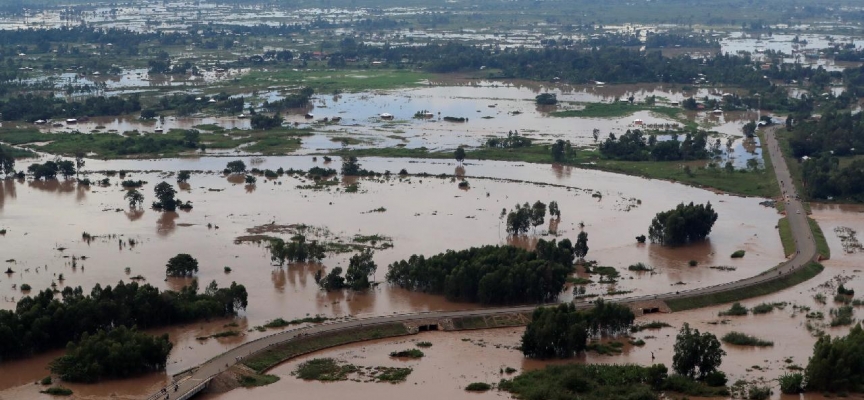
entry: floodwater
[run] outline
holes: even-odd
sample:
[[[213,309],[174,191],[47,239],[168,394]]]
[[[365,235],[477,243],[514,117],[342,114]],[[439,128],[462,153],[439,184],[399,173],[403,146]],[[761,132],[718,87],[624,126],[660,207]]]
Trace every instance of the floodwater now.
[[[812,312],[818,311],[828,316],[830,309],[838,306],[831,299],[839,281],[858,292],[864,289],[860,276],[862,257],[861,251],[846,252],[839,236],[835,234],[835,228],[843,227],[858,231],[864,228],[864,207],[845,205],[813,205],[814,216],[824,231],[832,251],[832,258],[823,262],[826,268],[819,276],[798,286],[770,295],[742,302],[747,308],[762,303],[786,302],[785,306],[768,314],[739,317],[718,317],[717,313],[727,309],[727,305],[669,314],[657,314],[640,317],[637,322],[661,321],[671,324],[671,328],[643,331],[632,335],[645,341],[643,348],[625,344],[621,355],[601,355],[590,353],[569,360],[541,361],[525,359],[517,349],[524,328],[505,328],[492,330],[457,332],[427,332],[407,338],[388,339],[338,347],[298,358],[277,367],[269,372],[282,378],[278,382],[266,387],[236,390],[222,394],[204,396],[208,399],[228,400],[246,398],[275,399],[285,392],[331,397],[347,394],[360,400],[387,397],[407,397],[429,399],[444,397],[463,398],[468,395],[462,389],[471,382],[495,383],[512,375],[500,373],[502,368],[513,367],[519,373],[557,363],[635,363],[643,365],[659,362],[671,367],[675,335],[685,322],[702,331],[708,331],[719,337],[731,331],[741,332],[774,342],[774,346],[758,348],[722,344],[726,354],[720,369],[727,373],[730,384],[740,379],[773,387],[772,399],[798,399],[819,400],[827,398],[821,394],[781,395],[776,378],[799,367],[806,367],[816,336],[808,331],[806,311],[793,306],[809,307]],[[299,380],[289,374],[302,362],[317,357],[332,357],[345,362],[366,366],[411,366],[414,370],[405,383],[395,385],[347,381],[330,383]],[[434,346],[423,350],[426,356],[419,360],[403,361],[388,358],[390,352],[412,347],[419,341],[430,341]],[[810,324],[832,336],[842,336],[848,332],[849,326],[830,328],[825,320],[812,319]],[[479,398],[509,398],[508,394],[494,391],[470,395]],[[827,304],[818,303],[813,296],[821,293],[827,297]]]
[[[359,179],[359,193],[298,189],[298,178],[261,179],[253,189],[215,172],[195,173],[177,196],[195,206],[190,212],[162,213],[147,209],[129,212],[117,176],[111,177],[112,187],[79,188],[70,182],[0,182],[0,228],[8,229],[2,240],[5,265],[16,272],[0,276],[1,306],[10,309],[23,294],[16,287],[28,282],[36,291],[48,288],[54,281],[59,287],[105,285],[141,275],[144,281],[163,289],[177,289],[188,283],[188,279],[164,279],[164,263],[176,253],[191,253],[202,266],[197,278],[203,285],[215,279],[221,286],[237,280],[249,290],[249,309],[236,320],[244,331],[278,317],[291,319],[318,314],[333,317],[380,315],[401,312],[472,308],[478,305],[448,302],[439,296],[415,293],[382,285],[366,293],[339,292],[325,293],[318,290],[312,275],[320,268],[346,267],[349,254],[330,255],[320,263],[272,267],[265,245],[234,241],[250,228],[270,224],[305,224],[328,230],[332,236],[348,241],[354,234],[379,234],[392,238],[393,248],[376,251],[376,280],[383,280],[387,264],[417,254],[433,255],[448,249],[509,243],[498,215],[502,208],[511,208],[517,203],[558,200],[563,216],[558,226],[559,238],[575,239],[581,221],[589,235],[589,259],[618,268],[622,276],[617,285],[589,284],[587,293],[604,294],[609,290],[630,291],[635,295],[667,292],[677,287],[694,288],[748,277],[784,260],[775,227],[778,216],[774,210],[757,205],[760,199],[721,195],[673,183],[559,166],[484,162],[458,167],[453,163],[427,160],[362,158],[363,168],[379,171],[407,169],[410,173],[464,174],[472,188],[462,191],[449,178]],[[707,243],[676,249],[637,244],[634,237],[645,233],[653,215],[682,201],[712,202],[720,216]],[[198,342],[195,338],[225,330],[226,320],[165,329],[177,344],[169,359],[167,374],[173,374],[197,364],[230,347],[266,334],[253,331],[239,337]],[[152,202],[152,187],[163,179],[173,183],[171,173],[181,170],[218,171],[225,167],[226,158],[87,161],[87,171],[128,170],[127,179],[148,181],[141,191]],[[49,356],[0,365],[0,388],[9,389],[42,378]],[[303,168],[323,164],[305,156],[242,158],[248,166],[264,169]],[[552,238],[545,225],[514,243],[528,246],[536,237]],[[655,267],[655,274],[631,273],[625,268],[638,261]],[[128,386],[158,385],[165,375],[156,373]],[[728,255],[739,249],[747,249],[747,257],[732,260]],[[78,393],[106,393],[94,386],[81,386]],[[733,266],[733,271],[713,269],[709,266]],[[700,262],[698,267],[686,266],[691,258]],[[88,242],[82,238],[84,231],[95,237]],[[90,173],[91,180],[103,178],[102,173]],[[572,298],[569,287],[560,300]],[[233,268],[229,275],[223,271],[224,265]],[[369,212],[384,206],[385,212]],[[66,276],[62,283],[54,274]],[[338,160],[328,166],[338,169]],[[132,394],[119,388],[110,390]]]
[[[652,125],[681,124],[677,120],[649,111],[638,111],[626,116],[609,118],[555,117],[550,114],[556,110],[579,109],[586,103],[624,101],[632,96],[638,104],[651,96],[656,96],[660,105],[672,103],[691,96],[719,98],[723,93],[714,89],[702,88],[684,91],[674,86],[642,85],[588,86],[548,85],[518,81],[455,81],[451,78],[440,82],[430,82],[428,87],[334,95],[317,95],[310,106],[283,114],[288,124],[312,128],[317,134],[302,139],[301,154],[345,148],[376,148],[387,147],[426,148],[432,150],[449,150],[459,146],[482,147],[491,136],[504,137],[512,130],[539,143],[550,143],[559,139],[568,140],[576,146],[594,147],[593,129],[599,129],[601,141],[611,133],[619,136],[630,129],[647,129]],[[55,127],[48,124],[41,127],[44,132],[62,133],[95,131],[121,133],[128,131],[152,133],[157,130],[192,129],[197,125],[212,124],[227,129],[250,129],[249,120],[231,116],[195,117],[170,117],[163,120],[143,121],[133,116],[93,118],[89,121]],[[753,151],[744,151],[741,127],[747,122],[759,118],[757,112],[728,112],[718,115],[708,112],[685,112],[682,108],[681,119],[698,123],[700,128],[716,132],[724,144],[721,165],[731,159],[739,169],[746,166],[746,159],[760,155]],[[246,94],[251,106],[258,107],[264,100],[273,101],[283,97],[279,91]],[[542,92],[556,93],[561,103],[556,106],[536,106],[533,97]],[[433,113],[432,118],[414,118],[414,114],[424,110]],[[324,124],[315,121],[336,117],[342,118],[340,122]],[[443,119],[447,117],[468,118],[467,122],[448,122]],[[381,120],[378,115],[385,112],[395,115],[393,120]],[[729,137],[736,142],[730,150],[724,145]],[[305,113],[312,113],[315,119],[306,119]]]

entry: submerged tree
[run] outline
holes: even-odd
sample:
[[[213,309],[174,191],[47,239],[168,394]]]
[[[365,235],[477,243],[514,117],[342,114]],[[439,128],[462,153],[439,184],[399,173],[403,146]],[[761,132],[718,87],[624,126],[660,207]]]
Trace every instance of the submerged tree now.
[[[587,254],[589,249],[588,246],[588,233],[583,231],[578,234],[577,240],[574,246],[574,255],[580,259],[584,259]]]
[[[346,157],[342,157],[342,166],[341,171],[344,176],[355,176],[360,175],[361,170],[361,166],[357,157],[353,156],[348,156]]]
[[[512,210],[507,214],[506,225],[506,231],[513,236],[526,233],[531,224],[532,214],[532,210],[527,202],[523,205],[517,204],[514,210]]]
[[[246,171],[246,167],[245,163],[241,160],[236,160],[227,163],[226,169],[229,173],[236,174],[242,173]]]
[[[459,164],[462,164],[465,159],[466,153],[463,147],[459,146],[457,148],[454,153],[455,159]]]
[[[369,278],[375,273],[377,266],[373,259],[373,253],[370,249],[366,249],[351,257],[349,261],[349,266],[346,272],[346,282],[349,287],[354,290],[361,290],[369,288],[371,286]]]
[[[687,205],[681,203],[674,209],[663,212],[657,213],[649,228],[649,237],[651,241],[665,245],[682,245],[705,239],[708,235],[719,215],[713,209],[710,203],[696,205],[692,202]]]
[[[328,274],[324,275],[322,270],[317,270],[315,277],[317,283],[321,289],[327,291],[340,290],[345,288],[345,278],[341,276],[343,269],[340,267],[335,267]]]
[[[8,176],[15,173],[14,167],[15,165],[15,161],[14,157],[10,154],[8,154],[4,151],[3,146],[0,146],[0,172],[3,172],[5,176]]]
[[[179,202],[175,199],[176,191],[171,185],[164,181],[154,186],[154,193],[158,201],[153,203],[153,208],[168,211],[175,211]]]
[[[561,213],[557,202],[555,201],[550,201],[549,206],[549,211],[550,217],[554,217],[558,219],[562,218],[561,217]]]
[[[191,177],[191,172],[186,170],[182,170],[178,172],[177,177],[177,182],[180,183],[186,183]]]
[[[533,226],[536,232],[536,227],[542,225],[545,221],[546,209],[546,205],[538,200],[532,205],[530,221]]]
[[[144,196],[137,190],[133,189],[126,192],[124,197],[128,202],[130,208],[136,208],[142,204],[144,200]]]
[[[691,378],[698,377],[700,379],[717,370],[722,362],[722,357],[727,354],[721,347],[719,340],[712,334],[707,332],[700,334],[699,329],[691,329],[688,323],[684,324],[676,338],[676,342],[674,346],[673,365],[673,369],[679,374],[687,376]]]
[[[166,274],[170,276],[183,276],[192,275],[198,271],[198,261],[189,254],[181,253],[170,259],[166,265]]]

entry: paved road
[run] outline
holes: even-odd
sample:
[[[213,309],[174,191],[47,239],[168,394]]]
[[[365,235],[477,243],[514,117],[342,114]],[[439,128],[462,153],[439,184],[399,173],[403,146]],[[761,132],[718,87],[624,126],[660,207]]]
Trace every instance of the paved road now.
[[[266,349],[271,346],[291,341],[299,334],[312,336],[327,332],[331,332],[358,327],[426,319],[436,319],[473,316],[489,316],[522,312],[530,312],[536,305],[505,307],[475,310],[431,312],[381,316],[355,320],[337,322],[284,331],[241,345],[202,364],[188,377],[176,383],[176,392],[173,384],[166,389],[170,399],[183,399],[193,396],[198,387],[220,372],[242,361],[242,358]],[[763,151],[768,150],[781,190],[788,201],[786,208],[798,251],[793,258],[777,268],[753,277],[714,286],[657,295],[635,297],[613,300],[618,303],[632,303],[651,300],[667,300],[685,298],[697,295],[716,293],[743,288],[776,279],[803,266],[816,258],[816,246],[801,202],[795,199],[795,192],[787,166],[778,146],[774,129],[765,129]],[[151,399],[166,398],[166,394],[154,394]],[[584,308],[591,307],[590,303],[584,302],[576,305]]]

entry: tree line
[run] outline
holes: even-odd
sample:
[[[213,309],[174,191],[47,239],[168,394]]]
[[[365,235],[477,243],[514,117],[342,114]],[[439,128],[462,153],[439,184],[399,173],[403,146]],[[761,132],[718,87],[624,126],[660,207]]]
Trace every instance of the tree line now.
[[[817,121],[806,121],[797,124],[789,135],[789,142],[792,153],[796,158],[809,157],[801,162],[802,178],[806,194],[812,198],[841,197],[859,199],[864,192],[864,160],[855,160],[845,166],[841,166],[839,156],[851,156],[864,153],[864,120],[860,114],[830,112],[825,114]]]
[[[32,297],[28,296],[19,300],[14,311],[0,310],[0,360],[7,360],[65,346],[68,342],[80,340],[85,333],[95,334],[99,329],[108,330],[121,326],[145,329],[205,319],[234,315],[247,306],[247,293],[244,286],[233,283],[227,288],[219,288],[214,280],[203,292],[199,292],[197,281],[179,291],[162,291],[148,284],[128,283],[120,282],[113,287],[96,284],[88,295],[79,287],[67,287],[56,297],[52,290],[45,290]]]
[[[613,303],[607,303],[599,298],[592,309],[584,310],[577,310],[573,303],[561,304],[556,307],[539,307],[533,311],[531,320],[522,336],[521,348],[524,355],[530,358],[568,358],[585,351],[587,347],[588,337],[600,335],[612,336],[626,332],[632,325],[635,319],[634,313],[626,306]]]
[[[692,202],[688,204],[681,203],[674,209],[657,213],[649,226],[649,237],[651,241],[665,245],[682,245],[701,240],[707,237],[718,217],[717,213],[713,209],[710,202],[706,204],[696,204]]]
[[[559,242],[540,239],[534,251],[529,251],[513,246],[486,246],[458,251],[450,250],[428,258],[421,255],[413,255],[407,260],[402,260],[389,265],[386,280],[390,283],[407,289],[445,295],[449,300],[475,302],[487,304],[540,303],[554,300],[563,289],[568,275],[573,269],[574,247],[567,238]]]
[[[645,136],[641,130],[628,130],[618,137],[610,133],[609,137],[599,145],[599,150],[603,156],[612,159],[632,161],[672,161],[706,159],[710,156],[707,147],[707,133],[703,131],[693,133],[687,132],[684,136],[684,140],[680,141],[677,134],[672,134],[668,140],[658,140],[655,134]]]

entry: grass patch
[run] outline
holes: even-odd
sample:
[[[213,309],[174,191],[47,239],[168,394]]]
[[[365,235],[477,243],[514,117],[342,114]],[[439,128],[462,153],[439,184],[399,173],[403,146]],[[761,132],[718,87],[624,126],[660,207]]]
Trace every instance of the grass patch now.
[[[272,347],[264,351],[250,356],[245,359],[244,364],[258,373],[262,373],[268,369],[284,361],[296,356],[327,348],[345,344],[368,340],[399,336],[410,334],[402,324],[385,324],[382,325],[363,327],[298,339]]]
[[[579,277],[569,277],[565,280],[569,283],[577,285],[583,285],[593,283],[591,279]]]
[[[732,305],[730,309],[726,311],[722,311],[717,314],[720,316],[742,316],[748,314],[748,309],[739,303],[737,302]]]
[[[776,308],[783,308],[787,303],[762,303],[753,307],[751,311],[755,315],[764,314],[772,312]]]
[[[433,344],[430,342],[426,341],[422,341],[417,343],[416,344],[417,347],[426,348],[432,347]]]
[[[44,390],[40,391],[40,393],[52,395],[57,396],[71,396],[74,392],[70,389],[62,387],[51,387]]]
[[[606,343],[596,342],[589,343],[586,348],[586,351],[594,351],[599,354],[604,355],[614,355],[621,354],[622,352],[623,343],[615,341]]]
[[[636,332],[640,332],[644,330],[654,330],[661,329],[665,327],[671,327],[671,325],[667,323],[659,321],[653,321],[645,324],[635,325],[631,326],[630,331],[634,333]]]
[[[389,353],[390,357],[399,358],[407,358],[418,359],[424,357],[425,355],[423,352],[417,349],[405,349],[407,350],[396,351]]]
[[[238,383],[243,387],[254,387],[265,386],[276,382],[280,379],[278,376],[266,374],[264,375],[254,374],[256,375],[243,375],[238,378]]]
[[[484,382],[473,382],[466,386],[465,390],[467,391],[480,392],[484,392],[489,390],[493,387],[489,384]]]
[[[746,252],[743,250],[737,250],[731,254],[731,258],[742,258],[744,257]]]
[[[331,358],[317,358],[301,363],[294,372],[294,375],[301,379],[307,380],[330,381],[339,381],[346,380],[348,374],[357,371],[358,367],[351,364],[342,364]]]
[[[405,381],[407,377],[413,370],[412,368],[386,367],[375,367],[372,377],[379,382],[384,382],[397,383]]]
[[[277,318],[271,321],[264,325],[265,328],[278,328],[292,325],[296,325],[306,323],[322,323],[328,320],[328,318],[321,316],[317,315],[314,317],[307,317],[300,319],[296,319],[287,321],[282,318]]]
[[[790,224],[788,219],[784,217],[779,220],[778,223],[779,232],[784,251],[785,256],[788,257],[796,252],[795,241],[791,229]]]
[[[792,273],[786,274],[780,278],[752,286],[745,287],[722,292],[700,295],[669,300],[666,303],[672,311],[679,311],[704,307],[712,305],[728,303],[754,297],[776,292],[798,284],[807,280],[819,274],[824,268],[821,264],[814,262],[810,262],[802,268]]]
[[[385,69],[341,70],[296,70],[290,67],[275,71],[268,65],[268,71],[253,70],[239,78],[239,83],[232,85],[239,87],[250,86],[264,88],[276,85],[283,86],[310,86],[318,93],[332,93],[336,91],[359,92],[368,90],[391,89],[420,86],[423,80],[429,79],[431,75],[425,73],[407,70]]]
[[[820,255],[822,259],[830,259],[830,248],[822,231],[820,227],[816,221],[808,217],[808,222],[814,238],[816,243],[817,251]]]
[[[740,332],[733,332],[728,333],[721,338],[723,342],[736,345],[747,346],[765,347],[769,347],[774,345],[774,343],[770,341],[766,341]]]
[[[628,270],[633,271],[645,272],[649,271],[653,271],[653,268],[646,266],[644,263],[641,262],[628,266]]]
[[[0,152],[1,152],[16,159],[27,158],[34,158],[38,157],[37,153],[33,151],[26,149],[22,149],[0,144]],[[0,140],[2,140],[2,136],[0,136]]]

